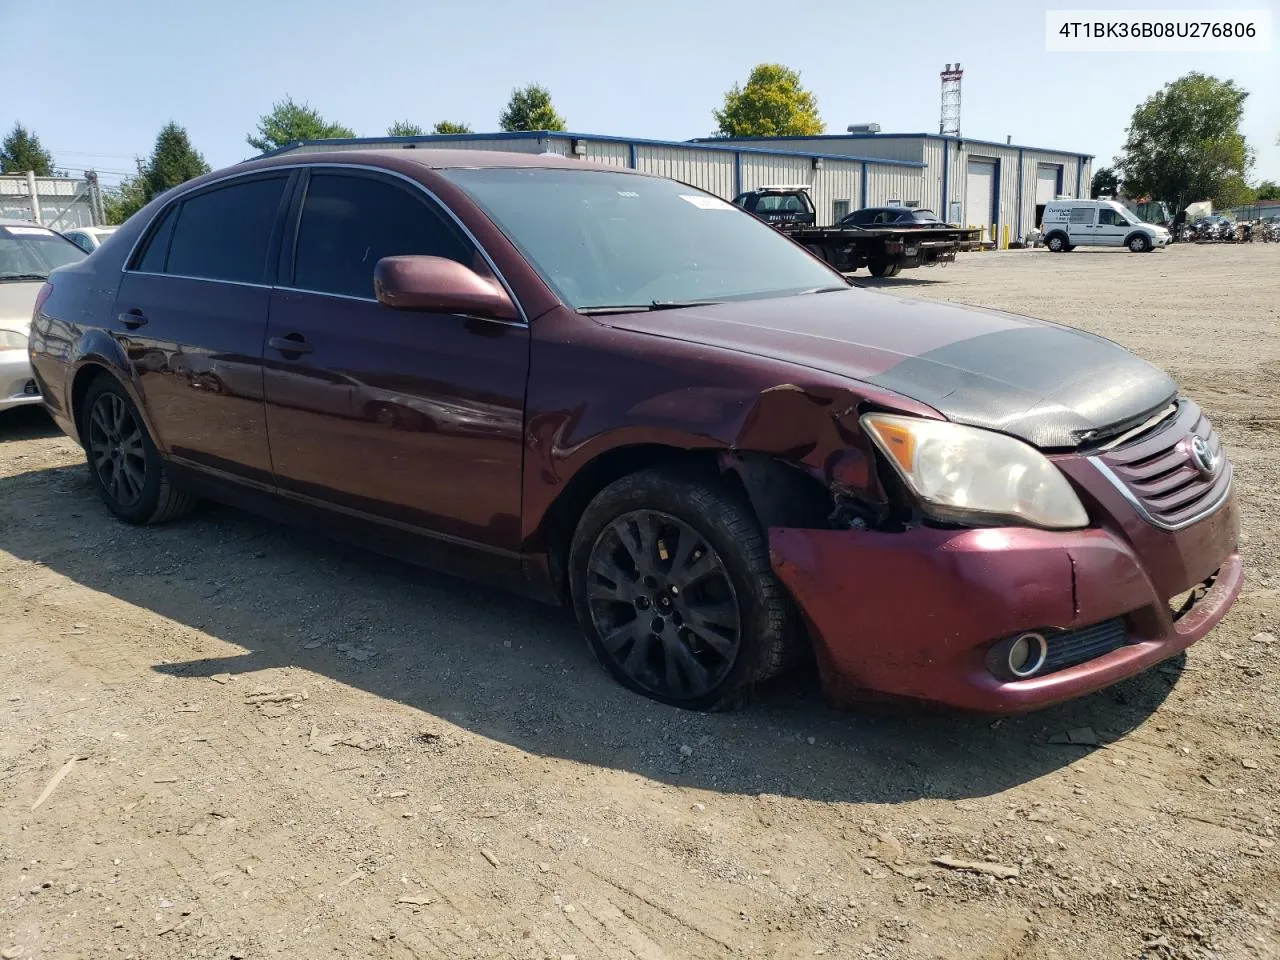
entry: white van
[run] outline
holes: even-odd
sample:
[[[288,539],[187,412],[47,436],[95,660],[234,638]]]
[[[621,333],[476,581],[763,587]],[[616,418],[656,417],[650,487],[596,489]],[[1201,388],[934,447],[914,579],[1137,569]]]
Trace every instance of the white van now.
[[[1124,206],[1112,200],[1064,199],[1049,202],[1044,209],[1041,229],[1045,246],[1052,252],[1067,252],[1079,245],[1125,247],[1136,253],[1143,253],[1168,244],[1171,238],[1169,231],[1163,227],[1142,222]]]

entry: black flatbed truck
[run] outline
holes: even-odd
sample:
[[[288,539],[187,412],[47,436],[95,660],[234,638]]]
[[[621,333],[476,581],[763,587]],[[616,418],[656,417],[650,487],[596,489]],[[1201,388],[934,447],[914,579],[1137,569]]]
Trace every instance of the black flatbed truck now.
[[[907,226],[859,226],[847,223],[830,227],[816,227],[816,211],[806,186],[763,186],[741,194],[732,201],[782,232],[842,273],[852,273],[865,266],[874,277],[892,277],[902,270],[953,262],[957,252],[982,249],[981,230],[946,224],[917,223]]]

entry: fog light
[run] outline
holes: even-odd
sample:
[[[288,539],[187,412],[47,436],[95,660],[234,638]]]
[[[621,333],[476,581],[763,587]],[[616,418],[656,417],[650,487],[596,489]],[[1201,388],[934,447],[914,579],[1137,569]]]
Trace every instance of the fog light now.
[[[1007,665],[1010,673],[1019,678],[1030,677],[1039,671],[1047,658],[1047,642],[1041,634],[1028,632],[1019,636],[1009,645],[1007,655]]]

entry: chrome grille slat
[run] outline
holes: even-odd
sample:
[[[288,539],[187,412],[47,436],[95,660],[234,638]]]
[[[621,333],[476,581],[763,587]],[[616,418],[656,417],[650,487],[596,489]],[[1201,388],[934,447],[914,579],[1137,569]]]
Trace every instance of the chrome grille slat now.
[[[1226,498],[1230,488],[1232,468],[1216,432],[1196,404],[1185,400],[1180,402],[1177,414],[1166,421],[1152,433],[1144,435],[1131,443],[1101,452],[1090,459],[1152,524],[1168,529],[1176,529],[1190,524],[1217,508]],[[1190,441],[1200,437],[1220,460],[1215,471],[1210,477],[1202,474],[1190,456]]]

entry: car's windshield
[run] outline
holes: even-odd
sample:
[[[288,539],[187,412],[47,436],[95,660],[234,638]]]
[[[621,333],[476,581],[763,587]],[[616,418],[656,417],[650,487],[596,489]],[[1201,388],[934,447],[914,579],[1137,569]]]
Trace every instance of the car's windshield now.
[[[52,269],[84,259],[87,254],[74,243],[46,228],[35,226],[12,225],[0,227],[0,282],[46,279]]]
[[[670,180],[604,171],[533,168],[448,169],[441,173],[470,194],[565,301],[576,309],[634,306],[639,309],[690,302],[773,297],[844,285],[843,279],[766,224],[717,197]]]

